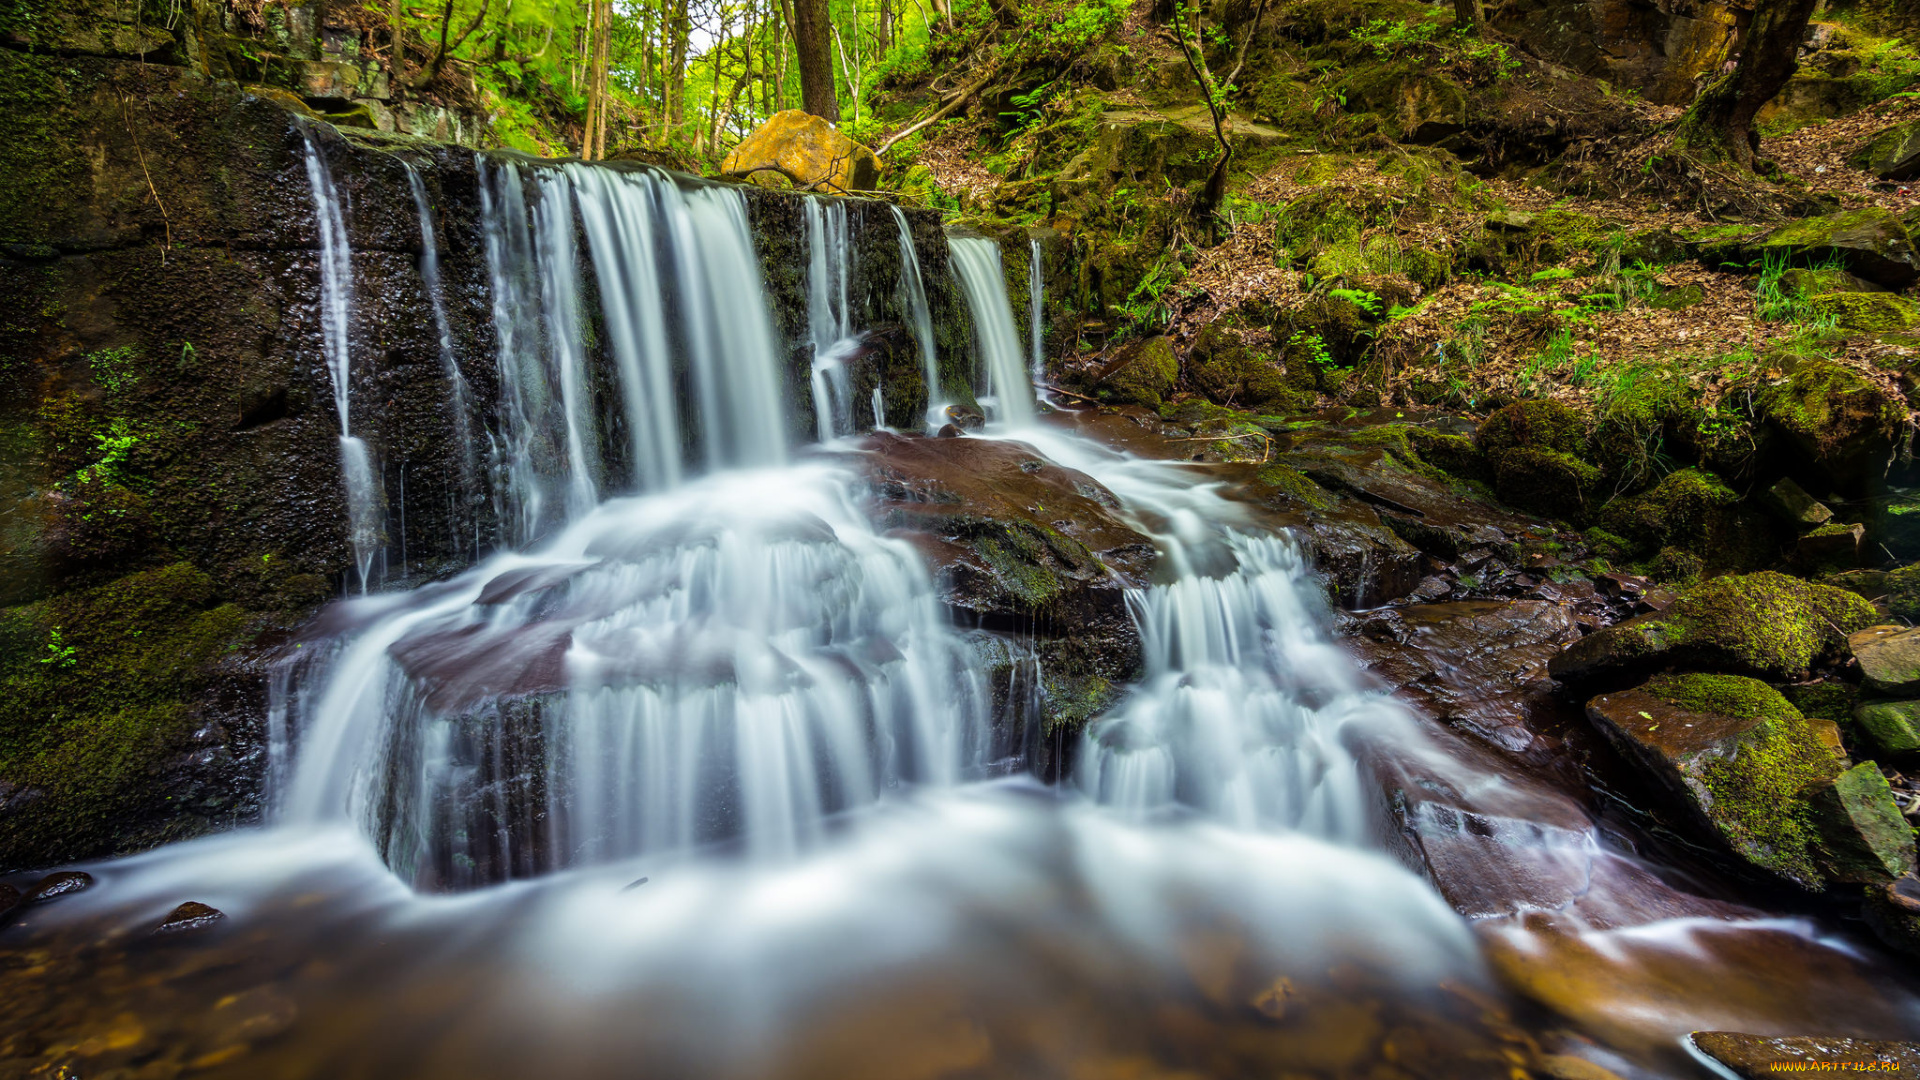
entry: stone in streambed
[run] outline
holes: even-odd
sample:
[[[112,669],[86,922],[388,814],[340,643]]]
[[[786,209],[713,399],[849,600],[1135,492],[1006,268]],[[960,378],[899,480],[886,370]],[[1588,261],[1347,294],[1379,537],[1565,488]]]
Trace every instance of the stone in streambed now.
[[[175,908],[153,931],[153,936],[166,936],[207,929],[226,918],[225,914],[212,906],[197,901],[188,901]]]
[[[1869,927],[1887,944],[1913,957],[1920,957],[1920,878],[1907,874],[1893,881],[1868,888],[1863,915]]]
[[[1802,528],[1813,528],[1826,524],[1832,517],[1831,510],[1816,500],[1790,478],[1783,477],[1762,494],[1761,504],[1785,521]]]
[[[1852,567],[1860,563],[1860,552],[1865,530],[1864,525],[1835,523],[1822,526],[1799,538],[1795,548],[1795,559],[1803,566],[1814,568]]]
[[[1773,1037],[1733,1032],[1694,1032],[1688,1037],[1694,1046],[1744,1080],[1772,1080],[1785,1072],[1840,1071],[1833,1065],[1840,1062],[1887,1062],[1886,1073],[1909,1073],[1920,1068],[1920,1044],[1822,1036]]]
[[[1847,644],[1856,659],[1865,689],[1889,697],[1911,697],[1920,694],[1920,629],[1881,624],[1848,635]]]
[[[1809,724],[1777,691],[1753,679],[1724,675],[1661,676],[1636,689],[1592,698],[1585,711],[1596,728],[1702,829],[1747,862],[1812,891],[1824,887],[1815,815],[1807,801],[1809,790],[1840,775],[1840,765]]]
[[[1901,754],[1920,751],[1920,700],[1869,700],[1858,703],[1852,714],[1856,724],[1877,750],[1886,754]]]
[[[1785,679],[1804,673],[1816,659],[1837,652],[1846,641],[1844,635],[1874,622],[1874,608],[1857,594],[1771,572],[1715,578],[1687,590],[1664,611],[1643,615],[1584,637],[1554,659],[1549,668],[1554,677],[1566,681],[1674,664],[1757,672]]]
[[[1885,461],[1904,426],[1906,407],[1895,395],[1851,368],[1827,360],[1800,364],[1787,379],[1764,388],[1754,401],[1755,412],[1827,474],[1837,486],[1855,485],[1870,472],[1868,465]]]
[[[1170,339],[1162,335],[1125,345],[1094,375],[1094,393],[1103,401],[1113,404],[1132,404],[1157,409],[1173,390],[1179,374],[1179,364]]]
[[[1915,848],[1913,833],[1892,797],[1890,786],[1876,764],[1864,761],[1830,781],[1816,784],[1806,793],[1820,841],[1820,862],[1830,880],[1870,884],[1888,882],[1914,870]]]

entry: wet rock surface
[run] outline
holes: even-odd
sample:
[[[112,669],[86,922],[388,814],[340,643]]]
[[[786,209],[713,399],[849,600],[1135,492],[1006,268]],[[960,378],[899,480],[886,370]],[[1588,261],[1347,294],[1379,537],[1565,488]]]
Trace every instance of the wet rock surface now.
[[[1743,1080],[1760,1080],[1795,1071],[1888,1072],[1904,1073],[1920,1067],[1920,1044],[1818,1036],[1771,1037],[1724,1031],[1694,1032],[1689,1038],[1695,1047],[1731,1070]]]

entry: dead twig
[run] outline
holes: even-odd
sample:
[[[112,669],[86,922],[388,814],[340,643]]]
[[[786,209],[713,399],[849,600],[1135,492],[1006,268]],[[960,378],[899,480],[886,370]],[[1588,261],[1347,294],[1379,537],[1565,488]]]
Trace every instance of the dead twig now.
[[[170,218],[153,182],[144,157],[144,152],[131,119],[130,108],[126,95],[122,94],[120,98],[124,119],[150,194],[163,218],[164,241],[162,247],[162,267],[166,264],[167,254],[171,246]]]

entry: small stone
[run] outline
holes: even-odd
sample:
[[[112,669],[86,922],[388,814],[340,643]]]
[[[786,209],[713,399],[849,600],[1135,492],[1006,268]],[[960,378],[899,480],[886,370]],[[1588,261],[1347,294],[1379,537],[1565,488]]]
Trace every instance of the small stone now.
[[[1920,957],[1920,880],[1910,874],[1889,883],[1868,889],[1863,914],[1868,926],[1887,944],[1911,956]]]
[[[226,918],[224,913],[204,903],[190,901],[177,906],[153,931],[155,936],[169,935],[206,929]]]
[[[1524,211],[1501,209],[1489,214],[1486,220],[1487,227],[1492,230],[1512,232],[1525,232],[1530,230],[1537,224],[1537,215]]]
[[[1887,754],[1898,754],[1920,751],[1920,701],[1870,701],[1860,702],[1853,711],[1855,721],[1878,751]]]
[[[1838,1037],[1770,1037],[1734,1032],[1695,1032],[1689,1037],[1695,1047],[1745,1080],[1773,1080],[1783,1073],[1783,1065],[1794,1072],[1793,1065],[1811,1065],[1816,1068],[1803,1071],[1839,1071],[1832,1067],[1841,1062],[1888,1062],[1885,1072],[1907,1074],[1920,1066],[1920,1043],[1882,1042]]]
[[[1799,538],[1796,547],[1796,558],[1804,565],[1819,567],[1843,566],[1850,567],[1859,564],[1861,543],[1865,532],[1865,525],[1857,524],[1824,526]]]
[[[86,890],[94,884],[94,879],[88,873],[75,871],[62,871],[44,877],[27,895],[25,903],[39,903]]]
[[[1833,512],[1807,494],[1792,478],[1782,478],[1762,494],[1761,501],[1765,507],[1787,521],[1804,528],[1812,528],[1824,524],[1831,519]]]
[[[1821,839],[1822,869],[1833,880],[1870,884],[1894,880],[1914,870],[1915,850],[1913,835],[1892,796],[1889,784],[1874,763],[1866,762],[1851,768],[1829,783],[1814,786],[1807,795]]]
[[[1452,590],[1452,583],[1441,576],[1433,575],[1423,579],[1410,595],[1412,599],[1423,602],[1437,601],[1448,597]]]
[[[1889,697],[1920,696],[1920,629],[1882,624],[1849,634],[1847,642],[1859,666],[1865,687],[1869,690]]]

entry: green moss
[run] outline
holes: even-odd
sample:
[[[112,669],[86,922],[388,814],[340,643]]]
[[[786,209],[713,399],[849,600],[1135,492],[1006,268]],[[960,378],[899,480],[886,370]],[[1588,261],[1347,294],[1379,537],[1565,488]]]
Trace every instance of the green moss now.
[[[1579,454],[1585,450],[1585,427],[1580,415],[1563,403],[1549,399],[1518,402],[1495,411],[1478,427],[1475,440],[1489,459],[1510,449],[1525,448],[1546,450],[1569,455]]]
[[[1337,501],[1334,495],[1298,470],[1285,465],[1271,464],[1260,469],[1257,475],[1260,482],[1276,490],[1290,500],[1317,510],[1330,509]]]
[[[1817,657],[1833,652],[1843,644],[1847,634],[1877,622],[1873,607],[1854,593],[1810,583],[1768,570],[1757,573],[1711,579],[1682,595],[1657,622],[1684,637],[1690,651],[1712,651],[1748,669],[1786,675],[1805,672]]]
[[[1740,497],[1712,473],[1699,469],[1683,469],[1670,474],[1641,495],[1611,500],[1600,513],[1601,527],[1632,542],[1635,555],[1671,546],[1691,552],[1705,566],[1713,569],[1744,568],[1755,560],[1747,550],[1751,529],[1743,528],[1737,513]]]
[[[1158,409],[1165,396],[1173,390],[1179,374],[1179,365],[1170,340],[1164,337],[1154,337],[1125,347],[1100,382],[1099,393],[1102,398],[1117,404],[1135,404]]]
[[[1799,719],[1803,714],[1773,687],[1754,679],[1735,675],[1691,673],[1655,677],[1642,687],[1645,691],[1679,708],[1737,718],[1782,719]]]
[[[1920,326],[1920,305],[1908,299],[1888,293],[1870,292],[1842,292],[1818,296],[1809,301],[1809,311],[1816,318],[1830,319],[1839,330],[1863,333],[1897,332]]]
[[[1819,837],[1813,814],[1803,795],[1811,785],[1830,779],[1839,771],[1832,753],[1816,739],[1803,719],[1782,717],[1760,723],[1741,736],[1731,756],[1706,764],[1699,776],[1710,797],[1709,818],[1746,858],[1763,867],[1802,882],[1819,882],[1820,876],[1811,856]]]
[[[163,766],[186,749],[195,721],[189,703],[204,686],[210,663],[244,638],[249,618],[236,606],[218,603],[210,577],[185,563],[124,577],[107,585],[0,612],[0,780],[42,795],[0,819],[0,865],[28,865],[134,848],[158,839],[142,833],[166,808],[161,779]]]
[[[1471,438],[1417,427],[1408,433],[1408,440],[1419,457],[1429,465],[1457,478],[1476,481],[1485,481],[1491,478],[1485,459]]]
[[[1904,423],[1905,411],[1888,393],[1852,369],[1833,362],[1814,362],[1801,365],[1786,382],[1765,388],[1756,399],[1757,413],[1829,468],[1853,460],[1866,451],[1889,445]]]
[[[1593,492],[1598,488],[1603,476],[1597,468],[1569,454],[1541,448],[1523,447],[1492,455],[1496,490],[1501,499],[1515,507],[1575,522],[1586,517]]]
[[[1851,684],[1837,681],[1822,681],[1815,683],[1800,685],[1789,684],[1781,688],[1781,694],[1797,708],[1803,716],[1827,720],[1842,726],[1850,725],[1858,693],[1857,688]]]

